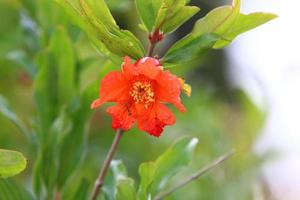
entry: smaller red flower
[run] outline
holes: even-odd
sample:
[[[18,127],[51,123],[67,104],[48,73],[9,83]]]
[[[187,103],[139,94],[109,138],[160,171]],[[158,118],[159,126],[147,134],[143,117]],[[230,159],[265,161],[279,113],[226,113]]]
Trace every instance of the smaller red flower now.
[[[137,121],[138,128],[154,136],[159,137],[166,125],[173,125],[176,121],[175,117],[165,104],[170,103],[177,107],[180,111],[184,112],[185,108],[180,101],[181,83],[179,79],[168,71],[164,71],[160,63],[157,59],[150,57],[142,58],[132,65],[130,57],[125,57],[122,66],[122,72],[114,71],[106,75],[101,82],[100,89],[100,98],[94,101],[91,106],[94,109],[106,102],[116,102],[116,105],[108,108],[107,112],[113,117],[112,126],[115,129],[120,129],[129,130]]]

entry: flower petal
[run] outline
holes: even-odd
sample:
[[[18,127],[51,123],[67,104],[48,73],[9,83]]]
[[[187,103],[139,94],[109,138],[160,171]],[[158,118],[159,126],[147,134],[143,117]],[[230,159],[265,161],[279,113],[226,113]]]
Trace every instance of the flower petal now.
[[[124,57],[124,61],[122,65],[122,70],[124,73],[124,75],[131,77],[137,75],[138,75],[136,68],[136,66],[135,65],[131,63],[131,61],[130,57],[126,56]]]
[[[128,88],[129,87],[128,80],[121,72],[111,72],[105,76],[101,82],[100,89],[100,98],[94,101],[91,106],[93,109],[102,105],[103,103],[108,102],[123,102],[129,99]]]
[[[157,86],[155,91],[156,97],[157,100],[166,103],[171,103],[178,108],[181,112],[185,112],[187,110],[181,102],[180,98],[181,86],[180,81],[177,77],[173,75],[168,71],[165,71],[160,73],[160,74],[156,79]]]
[[[160,65],[158,60],[153,58],[147,57],[140,59],[136,64],[137,68],[136,68],[138,73],[141,75],[145,75],[147,77],[151,79],[155,79],[160,73],[162,71],[162,67]]]
[[[154,106],[152,107],[144,110],[144,113],[140,113],[137,118],[138,124],[138,128],[143,131],[147,132],[151,135],[158,137],[160,136],[162,132],[164,127],[167,125],[171,125],[175,123],[176,119],[172,112],[165,106],[161,104],[157,103],[152,105]]]
[[[126,131],[127,130],[129,130],[134,125],[135,119],[134,115],[126,103],[120,103],[116,105],[108,108],[107,111],[112,117],[112,128],[114,129],[118,129],[120,128]]]

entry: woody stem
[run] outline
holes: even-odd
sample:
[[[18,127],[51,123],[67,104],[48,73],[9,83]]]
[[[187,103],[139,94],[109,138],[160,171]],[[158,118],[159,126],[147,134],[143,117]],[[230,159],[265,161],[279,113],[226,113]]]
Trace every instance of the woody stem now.
[[[103,165],[101,169],[98,177],[95,183],[93,191],[91,200],[96,200],[99,194],[104,183],[104,180],[106,176],[111,162],[114,156],[117,149],[119,143],[121,139],[124,132],[124,130],[120,129],[119,128],[116,132],[116,134],[113,142],[107,155]]]
[[[156,42],[150,42],[150,44],[148,50],[147,56],[150,57],[154,56],[153,55],[154,50],[156,45]]]

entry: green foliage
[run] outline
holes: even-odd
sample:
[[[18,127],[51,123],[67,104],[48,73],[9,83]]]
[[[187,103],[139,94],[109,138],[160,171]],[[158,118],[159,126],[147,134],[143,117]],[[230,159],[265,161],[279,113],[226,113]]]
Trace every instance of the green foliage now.
[[[143,25],[148,32],[151,32],[157,29],[161,29],[165,34],[170,33],[175,30],[181,25],[189,19],[198,12],[199,12],[200,8],[193,6],[185,6],[187,2],[186,0],[154,0],[152,1],[136,0],[135,3],[141,19],[142,19]]]
[[[116,194],[115,199],[118,200],[122,200],[126,199],[127,200],[136,200],[136,190],[134,184],[134,180],[130,178],[123,178],[118,181],[116,187]]]
[[[84,153],[86,126],[86,121],[89,116],[89,104],[92,100],[90,93],[91,88],[89,87],[81,93],[76,81],[79,76],[80,71],[77,70],[77,62],[74,56],[75,54],[71,40],[66,30],[62,27],[57,27],[50,38],[48,47],[39,55],[38,62],[40,68],[35,81],[35,98],[38,106],[40,126],[38,128],[39,135],[40,151],[38,155],[38,159],[35,165],[35,191],[38,196],[43,196],[42,191],[42,184],[46,189],[48,198],[53,196],[56,189],[60,190],[64,187],[66,182],[73,174],[81,160]]]
[[[18,116],[12,109],[7,100],[1,95],[0,96],[0,112],[16,126],[20,131],[20,132],[24,134],[28,139],[32,137],[31,136],[30,133],[28,129],[21,119]]]
[[[18,185],[13,181],[8,179],[0,179],[0,199],[11,200],[30,200],[34,199],[27,190],[26,190]]]
[[[208,33],[202,35],[198,37],[190,37],[185,39],[180,42],[177,43],[169,49],[164,58],[163,61],[167,63],[174,63],[181,62],[183,63],[191,60],[198,56],[203,54],[213,47],[213,46],[217,40],[218,41],[220,37],[216,34],[212,34]]]
[[[148,199],[148,195],[154,196],[160,191],[164,189],[169,180],[174,176],[181,170],[189,164],[192,159],[193,154],[198,141],[197,139],[183,138],[176,143],[157,158],[155,162],[144,163],[140,165],[139,171],[141,182],[139,189],[139,199]]]
[[[128,177],[126,168],[121,161],[113,161],[111,165],[110,169],[112,176],[109,176],[108,185],[112,188],[105,187],[104,191],[105,191],[107,199],[111,199],[120,200],[124,199],[133,200],[144,200],[148,199],[152,196],[153,197],[163,190],[173,177],[187,167],[187,166],[191,161],[193,157],[195,149],[199,141],[195,138],[186,138],[181,139],[178,141],[159,156],[156,160],[152,162],[142,163],[139,168],[140,184],[137,193],[135,187],[134,180]],[[114,198],[110,197],[114,196]]]
[[[97,127],[97,134],[92,134],[87,148],[87,134],[91,112],[90,103],[98,96],[99,77],[120,66],[121,58],[126,54],[137,60],[145,55],[145,49],[133,33],[119,28],[106,4],[111,5],[121,4],[131,5],[128,1],[121,2],[113,0],[56,0],[57,4],[50,0],[37,1],[33,0],[17,1],[0,2],[1,17],[9,19],[0,22],[0,52],[8,53],[11,49],[15,51],[1,57],[10,60],[9,64],[2,62],[0,70],[21,73],[25,69],[30,73],[29,80],[33,79],[33,105],[27,106],[32,100],[24,82],[18,83],[21,99],[11,97],[12,101],[18,101],[18,107],[13,108],[4,97],[0,96],[0,112],[14,124],[25,135],[29,145],[24,145],[25,141],[21,140],[21,147],[29,146],[33,168],[33,185],[30,189],[34,194],[30,195],[24,187],[8,179],[0,179],[0,199],[11,200],[54,199],[57,194],[61,194],[62,199],[88,199],[91,192],[91,186],[97,172],[93,161],[103,157],[102,152],[107,151],[93,138],[101,138],[100,143],[105,145],[109,138],[107,122],[100,111],[96,116],[97,122],[92,124]],[[240,199],[245,199],[249,195],[259,160],[250,152],[264,117],[246,96],[240,94],[236,97],[241,105],[239,109],[231,107],[206,94],[203,88],[198,88],[194,96],[188,102],[188,115],[178,117],[176,128],[167,129],[165,135],[158,141],[140,134],[128,134],[122,142],[126,165],[130,166],[128,172],[122,161],[113,161],[103,189],[106,200],[125,199],[135,199],[142,200],[152,198],[165,189],[184,174],[187,165],[193,160],[190,170],[205,163],[214,155],[220,153],[229,147],[234,146],[243,153],[238,160],[232,161],[226,169],[226,173],[220,169],[220,174],[225,174],[223,178],[213,176],[203,180],[203,184],[197,184],[189,191],[169,198],[175,200],[184,198],[191,199],[197,195],[197,199],[232,199],[232,193]],[[196,23],[192,33],[174,44],[162,59],[166,64],[175,65],[192,60],[204,54],[209,49],[226,47],[237,36],[274,18],[276,15],[265,13],[254,13],[247,15],[240,13],[240,1],[236,0],[232,6],[223,6],[212,11]],[[171,33],[199,11],[197,7],[187,6],[188,0],[136,0],[136,6],[144,27],[149,33],[158,28],[166,34]],[[0,176],[6,177],[17,174],[25,167],[26,160],[17,152],[7,154],[7,150],[0,150]],[[137,176],[136,169],[140,161],[150,160],[168,143],[182,133],[188,133],[204,141],[198,157],[192,157],[197,143],[197,139],[185,138],[179,141],[152,162],[142,163],[139,167],[140,182],[138,184],[127,175],[132,173]],[[70,20],[83,30],[96,48],[103,56],[97,55],[87,42],[87,38],[75,27],[71,25]],[[0,79],[2,91],[13,91],[11,84]],[[28,174],[22,174],[19,179],[29,188]],[[5,136],[0,135],[2,143],[10,142],[11,135]],[[228,128],[228,118],[234,118],[236,124]],[[3,132],[10,132],[9,126],[4,123]],[[13,69],[11,63],[23,69]],[[87,153],[90,157],[82,162]],[[130,7],[126,12],[134,13]],[[102,151],[93,150],[100,146]],[[26,116],[26,125],[22,120]],[[5,163],[9,161],[10,167]]]
[[[98,50],[109,57],[110,52],[114,55],[122,57],[128,55],[133,58],[137,59],[141,57],[145,54],[144,49],[139,40],[129,31],[120,29],[115,22],[104,0],[97,1],[91,0],[83,0],[72,2],[69,0],[57,0],[57,2],[65,8],[70,14],[70,15],[74,20],[91,38]]]
[[[80,184],[76,192],[74,192],[74,194],[70,200],[77,199],[88,199],[89,193],[89,189],[90,183],[86,180],[83,179]]]
[[[7,178],[18,174],[21,172],[26,168],[26,164],[27,162],[24,156],[19,152],[8,150],[6,150],[0,149],[0,178]]]
[[[228,45],[238,35],[254,28],[275,18],[276,17],[274,14],[262,13],[255,13],[247,15],[240,14],[240,0],[233,0],[232,6],[225,6],[219,7],[215,9],[210,12],[203,18],[198,20],[195,25],[193,31],[183,39],[175,43],[168,51],[165,56],[164,61],[167,63],[183,63],[191,60],[204,54],[208,49],[217,48],[223,48]]]
[[[223,48],[231,43],[233,39],[235,39],[238,35],[248,31],[257,27],[277,17],[275,14],[258,12],[256,13],[252,13],[247,15],[243,14],[240,13],[233,25],[228,29],[224,35],[222,35],[222,39],[215,44],[214,47],[215,49]]]

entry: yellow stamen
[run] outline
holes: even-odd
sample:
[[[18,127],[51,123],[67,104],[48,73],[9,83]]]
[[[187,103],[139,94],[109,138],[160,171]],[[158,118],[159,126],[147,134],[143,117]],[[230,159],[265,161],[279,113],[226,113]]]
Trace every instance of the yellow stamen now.
[[[154,94],[151,83],[138,81],[133,84],[131,89],[129,93],[133,99],[133,100],[137,105],[137,103],[141,103],[145,104],[145,108],[149,108],[148,107],[150,103],[155,101],[154,98]]]

